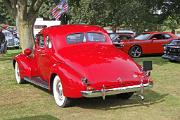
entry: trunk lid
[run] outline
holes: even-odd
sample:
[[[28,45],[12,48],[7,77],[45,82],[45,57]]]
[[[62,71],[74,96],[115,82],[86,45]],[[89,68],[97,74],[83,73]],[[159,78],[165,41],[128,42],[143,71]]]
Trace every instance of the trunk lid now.
[[[85,43],[87,44],[81,44],[67,47],[62,49],[58,51],[58,54],[65,63],[77,71],[83,76],[87,78],[91,85],[92,86],[96,89],[101,89],[103,85],[107,88],[111,88],[123,86],[127,86],[136,85],[141,83],[139,76],[137,75],[141,73],[141,71],[140,70],[134,61],[126,54],[112,45],[98,44],[93,43],[89,44]]]

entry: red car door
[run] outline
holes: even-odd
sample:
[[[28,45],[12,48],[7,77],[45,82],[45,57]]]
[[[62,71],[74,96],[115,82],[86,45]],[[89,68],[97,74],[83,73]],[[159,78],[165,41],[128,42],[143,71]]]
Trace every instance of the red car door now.
[[[50,40],[48,36],[49,35],[45,35],[40,37],[42,38],[40,42],[41,46],[40,48],[39,46],[38,53],[38,61],[37,59],[39,71],[42,78],[42,79],[47,81],[49,79],[50,75],[50,71],[51,67],[53,64],[54,63],[52,55],[52,45]]]
[[[41,34],[39,34],[38,37],[38,43],[36,45],[35,54],[37,65],[39,76],[40,77],[44,80],[45,80],[43,73],[42,75],[43,71],[44,67],[45,69],[44,61],[43,61],[45,50],[45,43],[44,36]]]
[[[169,43],[171,39],[171,36],[167,34],[156,34],[151,37],[153,46],[153,50],[152,53],[163,53],[164,49],[163,50],[163,45]]]

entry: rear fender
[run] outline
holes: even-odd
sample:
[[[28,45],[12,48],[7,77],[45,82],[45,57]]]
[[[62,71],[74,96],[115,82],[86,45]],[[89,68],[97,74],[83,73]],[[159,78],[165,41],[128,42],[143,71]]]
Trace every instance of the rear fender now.
[[[54,64],[51,69],[51,75],[54,75],[55,74],[59,76],[61,80],[63,87],[63,94],[67,97],[74,98],[78,98],[82,97],[82,96],[80,92],[80,91],[85,90],[85,86],[82,82],[81,80],[82,76],[83,75],[81,75],[70,67],[63,63],[56,63],[58,64]],[[50,91],[52,89],[51,87],[53,82],[50,80],[54,80],[50,78],[52,77],[50,75],[49,84]]]
[[[27,77],[31,77],[31,70],[30,63],[31,65],[30,60],[28,57],[21,53],[21,54],[18,55],[14,57],[13,61],[13,65],[15,69],[15,65],[16,61],[18,64],[20,75],[21,79],[22,79],[26,76]]]

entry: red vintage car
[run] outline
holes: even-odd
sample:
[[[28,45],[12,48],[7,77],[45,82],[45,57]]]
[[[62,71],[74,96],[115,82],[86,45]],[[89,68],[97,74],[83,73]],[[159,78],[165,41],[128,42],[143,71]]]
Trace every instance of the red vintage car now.
[[[170,43],[172,40],[177,38],[177,36],[169,32],[145,32],[131,40],[122,40],[119,44],[121,50],[127,53],[132,57],[139,57],[143,54],[163,54],[164,51],[163,46],[164,45]]]
[[[56,26],[45,28],[37,35],[34,49],[32,50],[28,49],[24,50],[24,53],[21,53],[14,58],[13,63],[15,70],[15,74],[17,83],[22,83],[27,81],[47,89],[53,92],[54,98],[57,105],[61,107],[65,107],[69,105],[72,98],[91,97],[103,97],[105,100],[105,96],[110,95],[116,95],[123,99],[127,99],[131,97],[134,92],[142,91],[145,89],[152,87],[152,82],[149,77],[148,72],[151,69],[142,69],[142,67],[134,62],[129,56],[120,50],[114,47],[109,36],[105,30],[100,27],[96,26],[82,25],[63,25],[61,26]]]

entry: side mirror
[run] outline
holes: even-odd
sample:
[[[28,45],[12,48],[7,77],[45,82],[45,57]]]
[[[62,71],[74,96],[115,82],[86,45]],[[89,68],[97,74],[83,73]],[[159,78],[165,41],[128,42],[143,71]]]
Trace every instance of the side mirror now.
[[[32,50],[28,48],[24,50],[24,54],[28,56],[32,53]]]
[[[151,71],[153,69],[152,66],[152,61],[143,61],[143,71]]]

